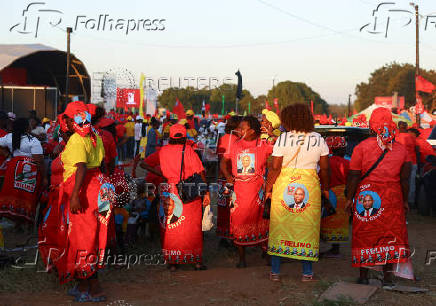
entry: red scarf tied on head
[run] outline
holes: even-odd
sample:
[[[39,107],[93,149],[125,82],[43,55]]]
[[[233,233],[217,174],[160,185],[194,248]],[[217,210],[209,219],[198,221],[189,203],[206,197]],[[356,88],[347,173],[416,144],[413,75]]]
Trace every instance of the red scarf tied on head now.
[[[64,114],[59,114],[57,117],[57,121],[60,127],[60,130],[63,132],[67,132],[68,130],[68,126],[66,121],[64,117]]]
[[[377,134],[377,140],[378,144],[382,150],[387,149],[392,150],[392,142],[395,138],[397,131],[396,126],[392,119],[392,114],[390,110],[383,107],[379,107],[373,111],[369,123],[370,129]]]
[[[96,136],[92,129],[91,122],[91,115],[88,110],[86,104],[80,101],[75,101],[68,104],[64,114],[73,119],[73,125],[74,131],[83,137],[90,135],[92,142],[95,147],[96,144]]]

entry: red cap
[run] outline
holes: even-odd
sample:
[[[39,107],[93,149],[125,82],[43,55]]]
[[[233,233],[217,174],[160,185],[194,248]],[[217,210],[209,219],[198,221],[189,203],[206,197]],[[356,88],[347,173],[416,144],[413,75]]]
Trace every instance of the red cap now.
[[[179,124],[175,124],[170,127],[170,138],[177,139],[186,137],[187,133],[186,129],[183,125]]]

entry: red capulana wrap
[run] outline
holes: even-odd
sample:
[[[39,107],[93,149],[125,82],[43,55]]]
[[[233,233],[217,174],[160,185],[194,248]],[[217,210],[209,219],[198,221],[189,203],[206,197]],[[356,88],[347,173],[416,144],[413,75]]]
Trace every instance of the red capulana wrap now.
[[[230,150],[229,154],[225,154],[225,158],[230,158],[232,163],[232,173],[235,178],[234,191],[236,199],[232,201],[232,206],[230,210],[230,231],[235,244],[248,246],[260,244],[268,240],[269,230],[269,220],[263,218],[264,204],[264,177],[266,164],[268,156],[272,153],[272,146],[266,142],[257,140],[251,141],[246,141],[242,139],[234,144]]]
[[[66,210],[65,203],[60,203],[59,198],[59,187],[63,180],[63,166],[60,156],[59,156],[51,162],[51,184],[49,189],[48,202],[46,207],[42,213],[43,219],[38,230],[38,245],[41,256],[47,270],[51,269],[52,265],[58,261],[65,251],[65,246],[69,214],[69,210]]]
[[[177,189],[175,185],[179,182],[182,151],[182,145],[168,145],[161,148],[159,154],[161,167],[163,175],[167,178],[168,184],[161,186],[160,195],[159,221],[161,226],[161,236],[162,252],[165,259],[169,264],[177,264],[202,263],[203,240],[202,227],[202,200],[200,198],[188,203],[182,203],[178,195]],[[185,149],[184,170],[183,178],[185,179],[195,173],[201,173],[204,169],[200,160],[190,145],[187,145]]]
[[[0,194],[0,216],[5,216],[14,219],[18,219],[25,220],[29,222],[34,222],[37,201],[38,201],[41,178],[37,165],[31,157],[18,156],[13,158],[7,163],[7,167],[3,184]]]
[[[97,168],[92,169],[87,169],[86,175],[79,195],[82,211],[75,214],[69,213],[69,218],[65,248],[65,253],[58,261],[57,266],[60,282],[65,283],[76,278],[83,279],[90,278],[98,269],[103,268],[105,252],[108,236],[108,225],[111,215],[111,210],[107,211],[105,215],[99,213],[98,206],[101,199],[105,194],[104,185],[109,182]],[[75,184],[75,175],[72,175],[62,184],[59,192],[60,196],[60,203],[66,203],[65,210],[70,211],[69,201]]]
[[[403,146],[394,142],[392,147],[392,151],[388,151],[378,167],[366,178],[360,184],[356,192],[355,201],[353,205],[352,256],[352,266],[359,267],[382,265],[389,263],[400,263],[407,262],[410,254],[402,192],[400,181],[400,173],[402,165],[408,161],[407,153]],[[371,167],[382,153],[375,138],[369,138],[355,147],[350,164],[350,170],[360,170],[363,174]]]

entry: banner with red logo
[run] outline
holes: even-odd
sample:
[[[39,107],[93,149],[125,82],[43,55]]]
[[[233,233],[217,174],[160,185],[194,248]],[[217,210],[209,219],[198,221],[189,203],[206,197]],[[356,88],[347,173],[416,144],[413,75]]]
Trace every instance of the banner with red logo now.
[[[141,90],[137,89],[117,88],[117,92],[116,107],[119,108],[133,108],[131,107],[139,108],[140,104],[140,91]]]

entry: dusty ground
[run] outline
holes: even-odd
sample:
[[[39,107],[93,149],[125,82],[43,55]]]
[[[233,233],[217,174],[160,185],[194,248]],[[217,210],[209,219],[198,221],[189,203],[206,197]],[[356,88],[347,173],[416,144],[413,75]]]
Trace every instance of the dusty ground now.
[[[100,305],[315,305],[324,305],[317,302],[317,297],[333,283],[340,280],[355,281],[358,271],[350,266],[350,246],[345,244],[342,249],[345,259],[323,259],[314,265],[314,272],[320,280],[318,283],[304,284],[299,281],[302,266],[296,261],[290,261],[283,265],[283,279],[281,284],[269,282],[268,277],[269,270],[261,256],[261,250],[253,248],[248,251],[249,268],[236,270],[236,250],[219,247],[218,240],[213,231],[205,234],[205,263],[209,266],[209,271],[193,271],[192,267],[187,266],[174,273],[169,272],[163,265],[148,266],[144,265],[131,267],[130,269],[106,269],[101,274],[104,288],[108,296],[108,301]],[[399,281],[405,284],[428,288],[430,293],[415,295],[387,292],[380,289],[371,299],[369,305],[436,305],[436,262],[428,266],[424,264],[427,249],[436,250],[436,241],[434,234],[436,227],[436,218],[411,215],[409,219],[409,227],[410,243],[416,250],[413,260],[416,274],[420,280],[415,283],[408,281]],[[35,266],[24,269],[10,268],[0,271],[0,305],[73,305],[73,299],[66,295],[67,286],[59,286],[54,274],[38,273]],[[129,250],[130,254],[147,253],[156,253],[159,248],[158,242],[149,242],[142,239],[136,247]],[[11,247],[25,242],[26,235],[5,231],[7,247]],[[36,252],[31,250],[26,252],[29,263]],[[331,305],[349,305],[345,302]]]
[[[245,269],[235,269],[237,255],[235,249],[227,249],[219,246],[219,241],[213,231],[205,233],[204,259],[209,271],[194,271],[191,266],[184,267],[174,273],[169,272],[164,265],[139,265],[126,269],[107,268],[99,274],[108,297],[108,301],[99,305],[318,305],[350,305],[346,299],[340,303],[319,303],[316,298],[336,281],[355,281],[358,275],[358,270],[351,267],[349,243],[342,247],[344,259],[322,259],[314,265],[315,275],[321,280],[317,283],[301,283],[299,279],[301,274],[301,264],[296,261],[289,261],[282,266],[283,277],[281,283],[272,283],[268,278],[269,268],[261,257],[261,251],[256,248],[249,249],[247,256],[249,267]],[[413,295],[389,292],[379,289],[367,305],[436,305],[436,260],[430,265],[425,265],[425,261],[427,250],[436,250],[436,218],[419,216],[413,213],[409,217],[409,237],[411,248],[415,248],[413,262],[416,275],[419,279],[416,283],[409,281],[398,280],[401,284],[429,288],[429,293]],[[75,304],[72,298],[66,295],[67,286],[59,286],[54,274],[35,272],[42,266],[39,262],[37,267],[30,265],[23,269],[9,267],[0,271],[0,305],[68,305]],[[156,254],[159,250],[158,238],[153,242],[141,238],[137,245],[129,250],[129,254]],[[20,244],[24,244],[29,236],[23,233],[16,234],[5,230],[6,246],[10,248]],[[13,255],[20,256],[31,262],[35,255],[35,249],[24,252],[14,252]],[[322,245],[322,249],[327,249],[329,245]]]

